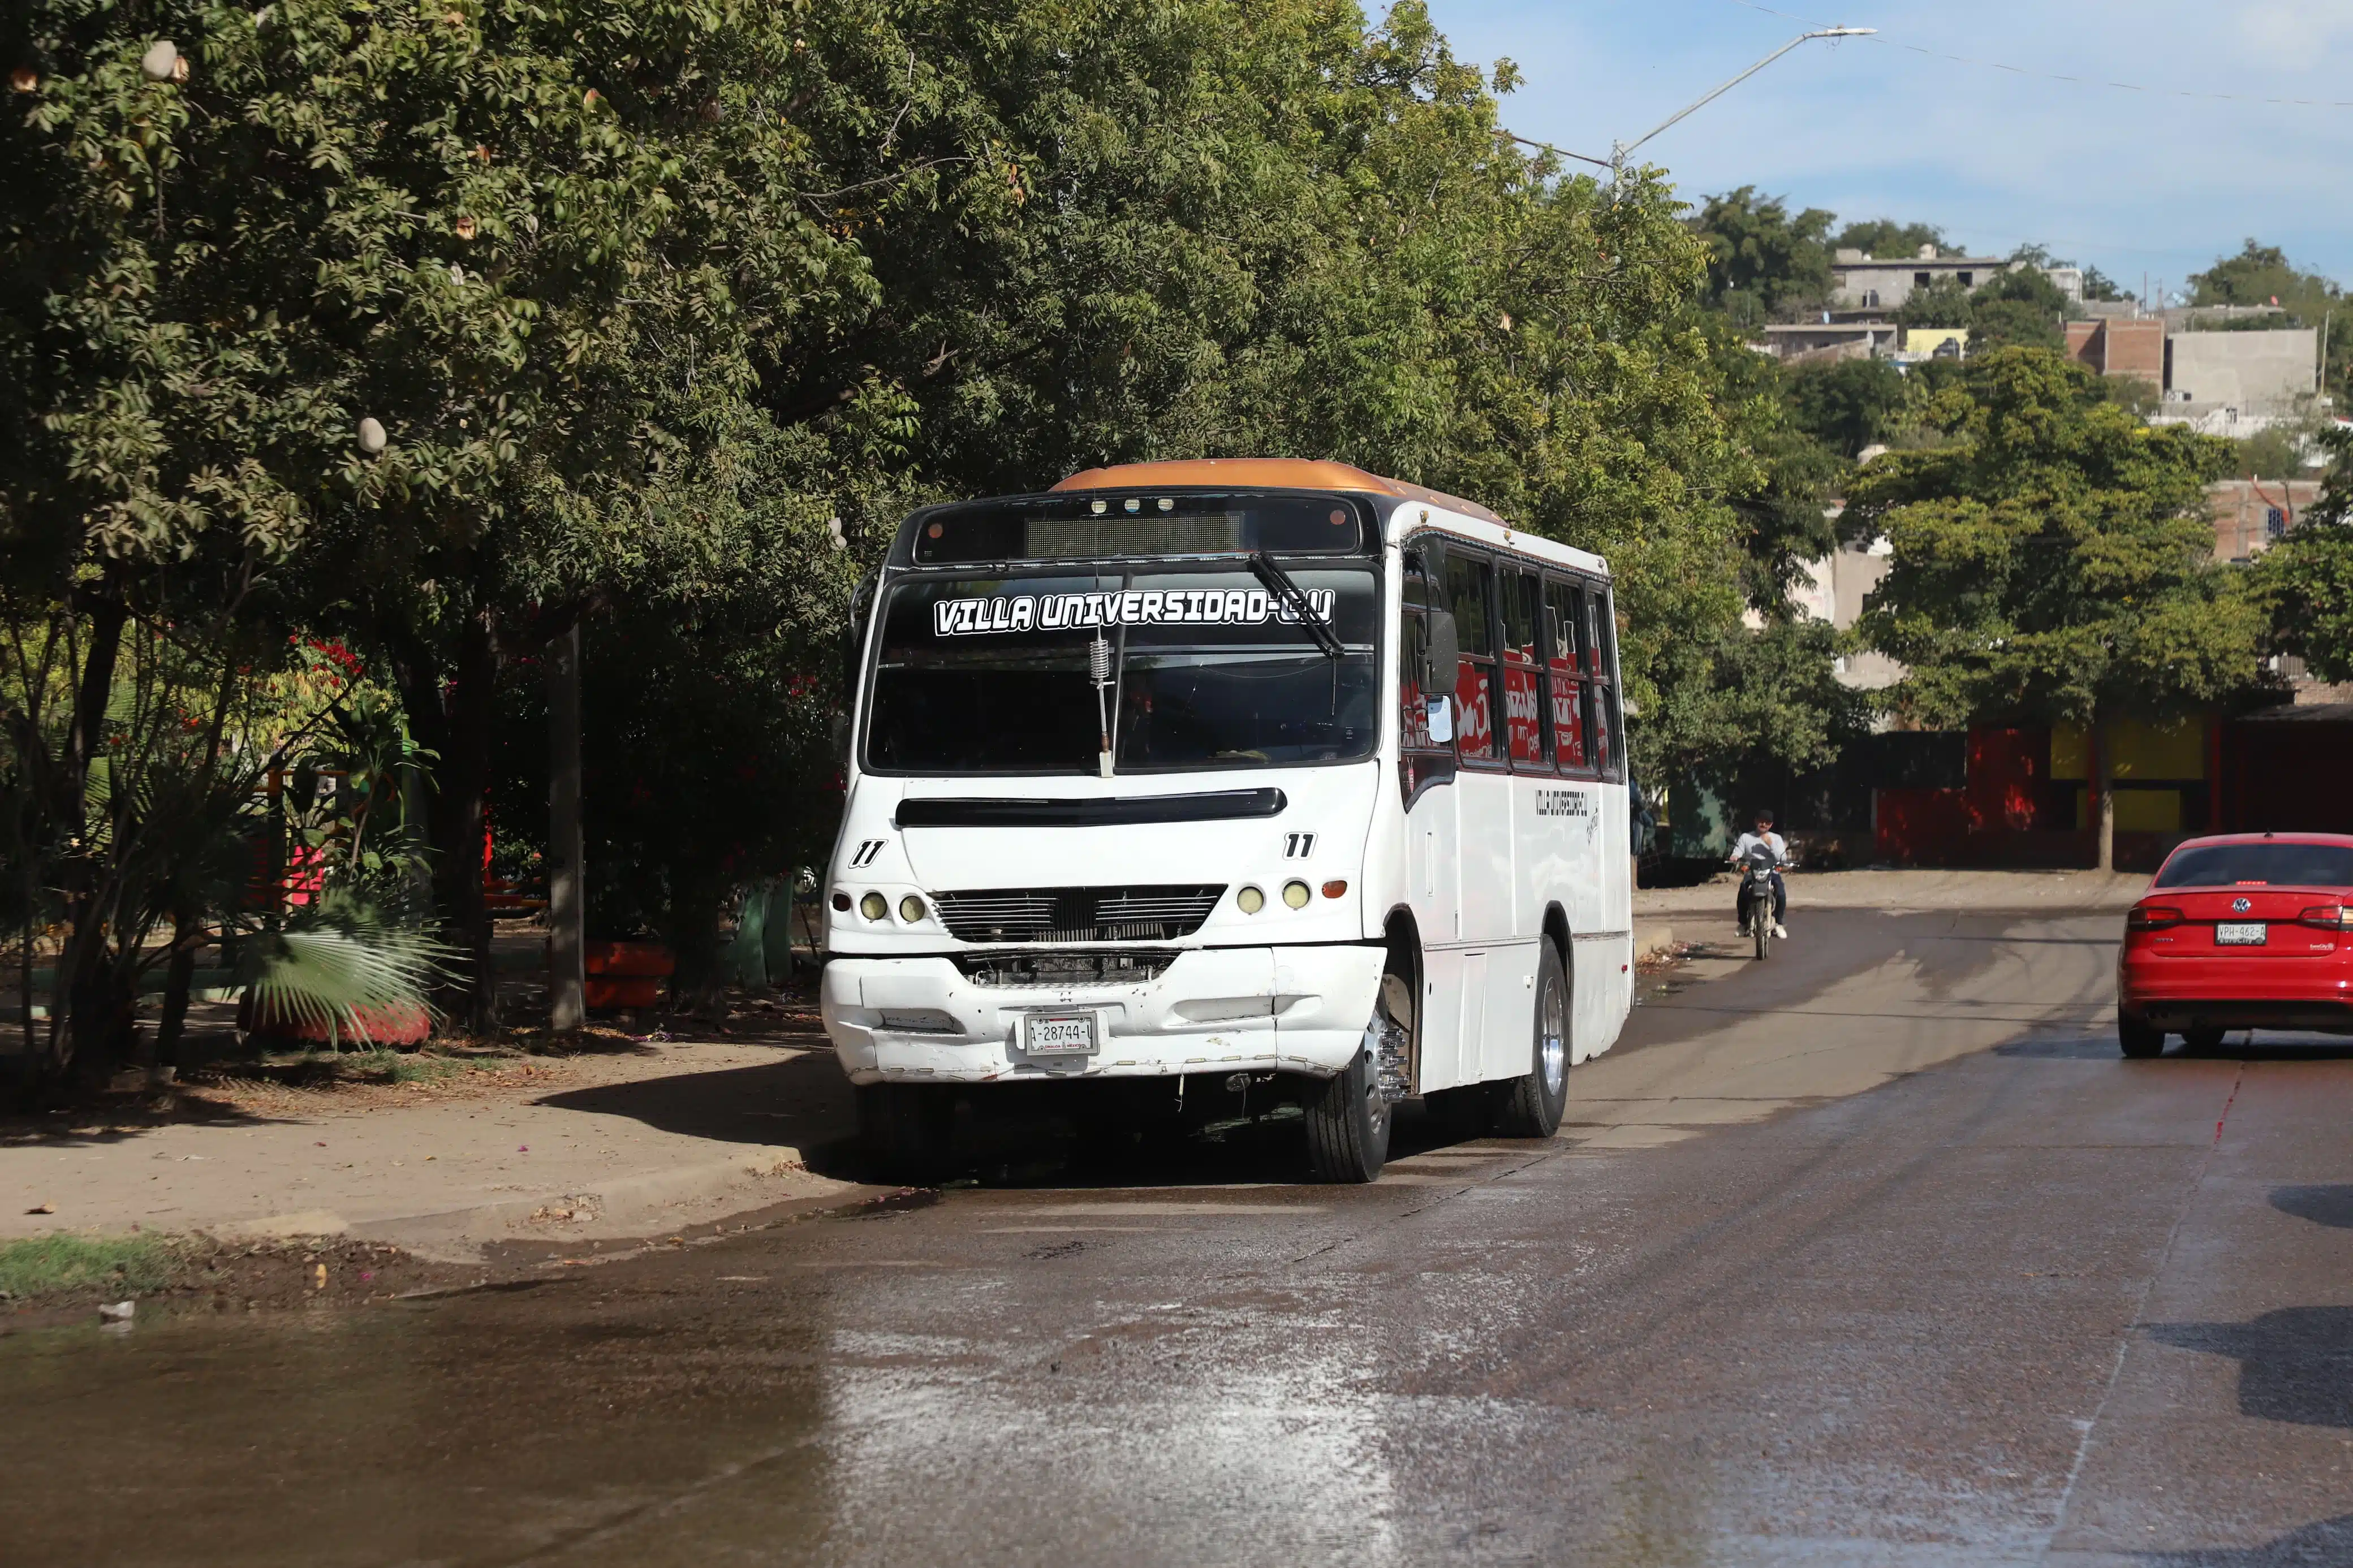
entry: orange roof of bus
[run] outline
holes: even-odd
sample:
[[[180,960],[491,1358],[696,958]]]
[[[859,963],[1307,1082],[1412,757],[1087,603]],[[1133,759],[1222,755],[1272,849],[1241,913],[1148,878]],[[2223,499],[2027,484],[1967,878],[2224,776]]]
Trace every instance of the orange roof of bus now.
[[[1231,487],[1253,489],[1289,489],[1372,493],[1419,500],[1473,517],[1500,523],[1504,520],[1480,504],[1409,483],[1379,476],[1339,461],[1252,458],[1146,462],[1089,469],[1071,475],[1051,488],[1056,491],[1194,487]]]

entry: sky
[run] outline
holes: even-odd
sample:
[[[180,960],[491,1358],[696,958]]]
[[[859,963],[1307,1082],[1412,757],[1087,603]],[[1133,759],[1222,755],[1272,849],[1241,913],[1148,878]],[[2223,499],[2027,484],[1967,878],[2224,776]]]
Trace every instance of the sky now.
[[[1974,254],[2004,255],[2029,240],[2105,272],[2128,291],[2183,289],[2186,277],[2256,236],[2300,264],[2353,286],[2353,0],[1775,0],[1771,10],[1730,0],[1428,0],[1435,20],[1464,60],[1514,59],[1526,80],[1501,107],[1509,130],[1603,158],[1614,139],[1630,140],[1811,26],[1874,26],[1878,37],[1806,43],[1644,146],[1637,156],[1664,166],[1687,201],[1746,185],[1851,219],[1883,216],[1935,224]],[[2315,99],[2322,107],[2263,101]]]

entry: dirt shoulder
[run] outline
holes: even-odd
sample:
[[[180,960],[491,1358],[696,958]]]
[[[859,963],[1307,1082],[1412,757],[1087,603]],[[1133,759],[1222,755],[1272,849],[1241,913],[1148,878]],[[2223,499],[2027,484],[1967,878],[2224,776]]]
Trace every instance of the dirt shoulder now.
[[[673,1038],[669,1031],[591,1037],[568,1053],[459,1047],[387,1063],[359,1058],[268,1060],[197,1068],[166,1095],[122,1095],[82,1112],[0,1123],[0,1238],[163,1233],[246,1246],[321,1237],[394,1246],[425,1259],[468,1264],[503,1246],[554,1247],[638,1238],[862,1189],[809,1170],[809,1154],[846,1141],[852,1124],[852,1098],[813,1020],[779,1009],[773,1017],[731,1021],[727,1035]]]

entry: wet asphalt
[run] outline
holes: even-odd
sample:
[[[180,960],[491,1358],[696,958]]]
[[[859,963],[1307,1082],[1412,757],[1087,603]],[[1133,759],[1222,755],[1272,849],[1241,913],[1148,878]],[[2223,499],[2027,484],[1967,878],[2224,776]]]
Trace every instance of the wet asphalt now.
[[[1551,1143],[1452,1140],[1434,1121],[1409,1121],[1389,1174],[1368,1189],[1305,1185],[1293,1128],[1277,1125],[1082,1175],[1044,1146],[940,1196],[567,1271],[525,1285],[367,1308],[28,1332],[0,1339],[0,1561],[11,1564],[1326,1563],[2353,1564],[2353,1042],[2240,1036],[2215,1056],[2123,1062],[2105,1018],[2116,916],[2022,916],[1822,912],[1769,964],[1703,963],[1651,990],[1618,1051],[1723,1039],[1809,1010],[1824,1043],[1863,1042],[2011,964],[2021,1020],[2004,1041],[1856,1093],[1623,1148],[1573,1122]]]

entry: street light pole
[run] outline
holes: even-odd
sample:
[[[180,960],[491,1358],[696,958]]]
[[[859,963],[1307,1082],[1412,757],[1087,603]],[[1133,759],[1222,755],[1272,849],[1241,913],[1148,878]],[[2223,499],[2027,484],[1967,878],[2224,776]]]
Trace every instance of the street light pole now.
[[[1820,38],[1834,38],[1875,35],[1876,28],[1839,26],[1809,31],[1794,38],[1696,100],[1630,142],[1613,142],[1610,163],[1614,184],[1621,172],[1626,156],[1642,145],[1805,42]]]

